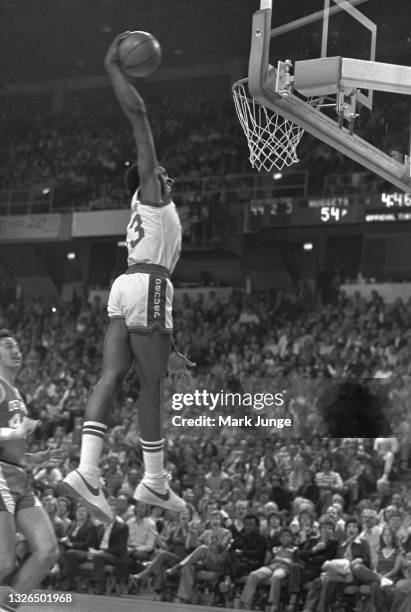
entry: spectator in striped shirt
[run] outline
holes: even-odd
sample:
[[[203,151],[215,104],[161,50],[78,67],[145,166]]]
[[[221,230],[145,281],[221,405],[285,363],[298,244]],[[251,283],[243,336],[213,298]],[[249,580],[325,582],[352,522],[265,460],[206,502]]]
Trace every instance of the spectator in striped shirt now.
[[[333,494],[334,493],[343,491],[343,481],[340,474],[332,470],[332,465],[331,461],[327,456],[321,460],[321,471],[317,472],[315,476],[315,482],[320,492],[320,501],[324,508],[328,506]]]
[[[289,576],[292,564],[297,562],[298,554],[298,548],[293,545],[293,535],[290,529],[284,527],[278,535],[280,543],[280,546],[274,548],[266,566],[262,567],[252,572],[248,575],[246,583],[241,596],[241,601],[243,609],[251,609],[257,585],[268,578],[270,579],[269,608],[269,612],[278,612],[280,603],[281,587],[283,580]]]

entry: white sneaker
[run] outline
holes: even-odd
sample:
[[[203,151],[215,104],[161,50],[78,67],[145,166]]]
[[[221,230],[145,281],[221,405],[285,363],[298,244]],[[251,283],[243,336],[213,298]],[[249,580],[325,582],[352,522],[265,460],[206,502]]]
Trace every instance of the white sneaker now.
[[[150,479],[148,483],[144,482],[144,478],[137,486],[133,496],[135,500],[150,505],[155,505],[171,511],[179,512],[187,508],[186,502],[173,492],[169,485],[167,475],[158,478],[158,484],[153,485],[154,479]]]
[[[381,588],[392,586],[394,583],[391,579],[384,577],[382,578],[381,579],[380,584]]]
[[[79,470],[74,470],[65,477],[62,484],[65,491],[70,495],[80,499],[85,506],[95,518],[106,523],[110,523],[113,519],[113,513],[102,491],[100,486],[94,487]]]

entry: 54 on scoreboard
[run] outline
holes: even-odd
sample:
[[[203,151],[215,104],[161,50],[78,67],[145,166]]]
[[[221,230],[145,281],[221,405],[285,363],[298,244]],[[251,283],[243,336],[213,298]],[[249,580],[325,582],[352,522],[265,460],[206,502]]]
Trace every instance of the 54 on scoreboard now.
[[[253,229],[273,227],[326,225],[349,224],[361,222],[364,217],[364,205],[347,196],[331,197],[306,199],[290,198],[276,198],[254,199],[249,202],[246,214],[246,227]]]

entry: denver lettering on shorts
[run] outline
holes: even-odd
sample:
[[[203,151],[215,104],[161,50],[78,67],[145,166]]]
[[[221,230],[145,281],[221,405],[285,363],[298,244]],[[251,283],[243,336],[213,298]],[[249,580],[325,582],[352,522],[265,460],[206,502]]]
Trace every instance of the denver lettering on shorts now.
[[[154,323],[164,328],[165,324],[166,294],[167,282],[166,278],[152,274],[150,277],[148,302],[147,327],[151,327]]]
[[[161,307],[160,309],[161,301],[161,286],[162,282],[160,278],[156,278],[154,282],[154,305],[153,309],[154,313],[154,319],[161,317]]]

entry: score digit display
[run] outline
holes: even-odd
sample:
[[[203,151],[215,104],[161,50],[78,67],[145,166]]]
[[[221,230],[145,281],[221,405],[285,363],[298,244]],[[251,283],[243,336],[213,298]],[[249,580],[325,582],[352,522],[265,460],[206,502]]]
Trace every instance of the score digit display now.
[[[381,193],[381,203],[385,205],[386,208],[397,207],[411,207],[411,193],[395,192],[393,193]]]
[[[247,213],[248,228],[255,229],[273,227],[302,226],[350,224],[362,221],[364,207],[350,201],[349,197],[332,198],[307,199],[277,198],[253,200],[249,203]]]
[[[248,224],[250,228],[254,229],[277,226],[286,226],[291,224],[291,217],[294,211],[295,205],[292,198],[268,198],[266,199],[255,199],[250,202],[248,206]]]
[[[348,214],[348,210],[339,208],[332,206],[331,207],[327,206],[323,206],[320,210],[320,217],[322,222],[326,223],[332,221],[338,222],[343,220],[344,217]]]

